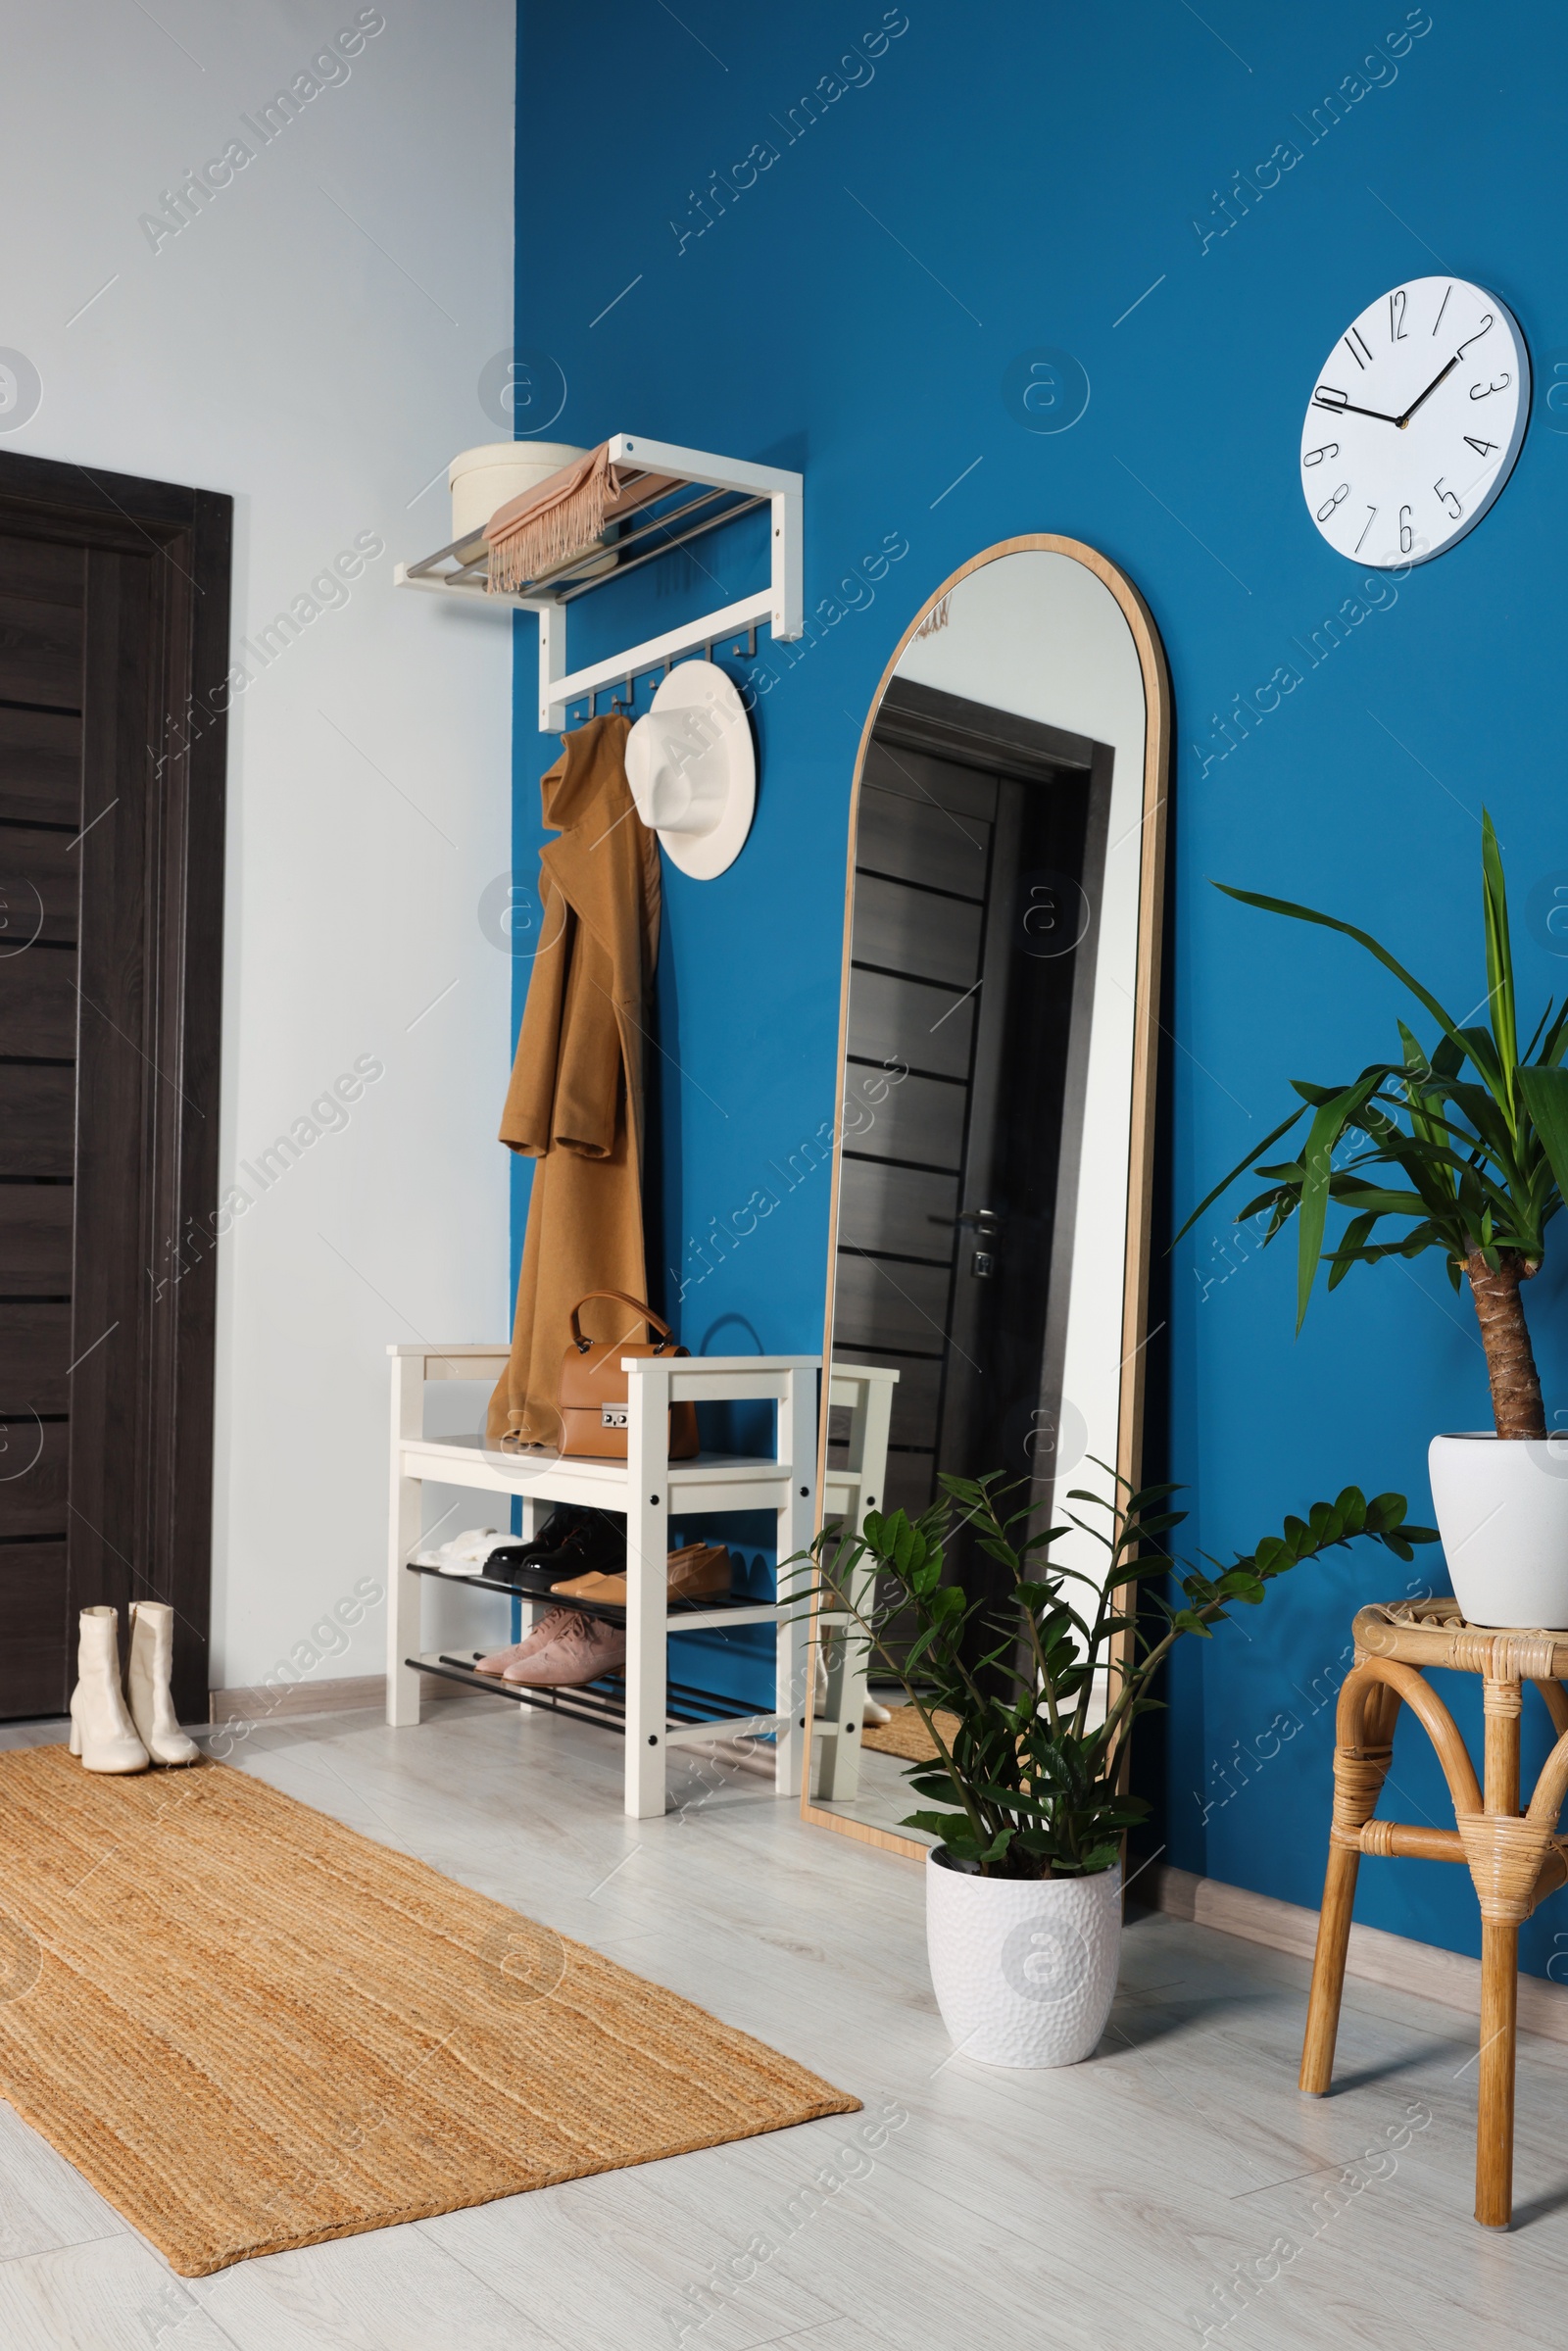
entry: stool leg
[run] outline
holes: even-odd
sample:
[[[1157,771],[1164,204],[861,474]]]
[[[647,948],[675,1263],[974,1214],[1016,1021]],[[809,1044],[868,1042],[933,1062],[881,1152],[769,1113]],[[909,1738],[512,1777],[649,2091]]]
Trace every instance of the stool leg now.
[[[1483,1899],[1482,2004],[1481,2011],[1475,2217],[1481,2225],[1505,2229],[1511,2221],[1516,2044],[1518,1920],[1488,1919]],[[1489,1675],[1484,1684],[1485,1729],[1484,1798],[1487,1815],[1516,1820],[1519,1811],[1521,1685]]]
[[[1505,2229],[1511,2221],[1514,2122],[1518,1930],[1514,1924],[1483,1922],[1480,2077],[1478,2109],[1475,2218],[1484,2226]]]
[[[1302,2093],[1324,2096],[1330,2087],[1360,1854],[1331,1843],[1315,1950],[1299,2082]]]

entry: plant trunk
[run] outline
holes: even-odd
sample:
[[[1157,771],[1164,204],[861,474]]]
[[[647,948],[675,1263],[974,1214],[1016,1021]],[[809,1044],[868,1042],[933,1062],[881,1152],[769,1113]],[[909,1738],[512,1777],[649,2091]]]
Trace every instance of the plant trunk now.
[[[1497,1270],[1490,1269],[1480,1249],[1469,1252],[1467,1269],[1487,1360],[1495,1432],[1499,1439],[1544,1439],[1546,1434],[1540,1381],[1520,1296],[1520,1286],[1537,1268],[1515,1251],[1500,1250]]]

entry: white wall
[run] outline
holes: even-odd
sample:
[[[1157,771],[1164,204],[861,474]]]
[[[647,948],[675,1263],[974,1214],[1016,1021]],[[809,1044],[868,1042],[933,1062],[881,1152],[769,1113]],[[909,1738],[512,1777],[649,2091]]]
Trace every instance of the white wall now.
[[[242,8],[159,0],[154,16],[122,0],[2,0],[0,195],[7,234],[0,344],[24,353],[42,380],[41,405],[0,447],[233,493],[237,507],[232,640],[250,640],[359,539],[386,550],[268,663],[236,652],[252,675],[231,715],[221,1169],[253,1198],[220,1245],[213,1684],[260,1681],[362,1577],[385,1578],[388,1339],[491,1337],[507,1330],[507,1154],[495,1140],[508,1057],[509,964],[478,928],[480,893],[510,862],[510,626],[502,614],[447,612],[434,599],[392,591],[392,563],[447,542],[444,462],[466,446],[505,437],[476,396],[481,368],[512,338],[514,0],[385,0],[384,24],[269,143],[243,125],[336,34],[376,12],[295,0]],[[364,1054],[383,1065],[348,1114],[266,1191],[241,1171]],[[256,152],[176,235],[140,224],[183,175],[239,139]],[[382,1611],[372,1610],[347,1652],[313,1669],[324,1676],[380,1671]]]

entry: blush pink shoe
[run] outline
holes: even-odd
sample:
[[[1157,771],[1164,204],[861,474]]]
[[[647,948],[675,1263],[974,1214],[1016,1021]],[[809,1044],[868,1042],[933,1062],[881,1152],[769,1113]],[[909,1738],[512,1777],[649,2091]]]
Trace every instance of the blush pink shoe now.
[[[476,1661],[473,1671],[501,1678],[512,1663],[534,1655],[552,1643],[577,1612],[559,1606],[548,1611],[522,1641]]]
[[[561,1611],[570,1620],[559,1630],[554,1640],[525,1656],[519,1656],[504,1668],[503,1678],[512,1685],[545,1688],[582,1686],[603,1675],[619,1670],[626,1663],[627,1641],[625,1631],[575,1611]]]

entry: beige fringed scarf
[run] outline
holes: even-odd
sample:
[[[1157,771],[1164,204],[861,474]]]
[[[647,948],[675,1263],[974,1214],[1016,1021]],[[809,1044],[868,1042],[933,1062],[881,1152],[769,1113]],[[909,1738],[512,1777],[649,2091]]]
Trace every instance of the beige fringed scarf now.
[[[606,442],[539,486],[500,508],[487,524],[488,593],[516,593],[596,548],[607,525],[673,487],[672,480],[610,462]]]

